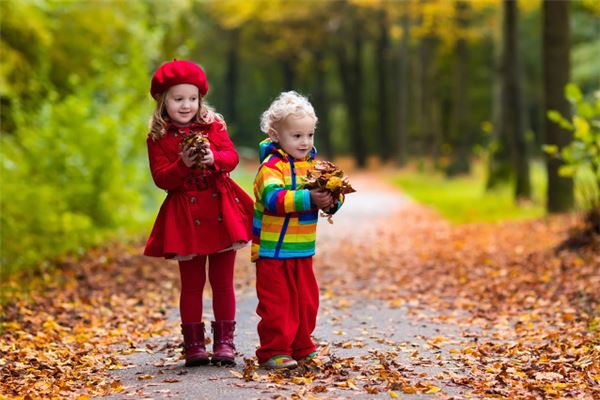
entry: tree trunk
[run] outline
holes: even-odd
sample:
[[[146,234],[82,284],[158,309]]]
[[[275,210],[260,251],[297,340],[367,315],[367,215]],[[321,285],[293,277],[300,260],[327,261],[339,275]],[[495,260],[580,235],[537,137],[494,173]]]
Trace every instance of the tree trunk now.
[[[407,161],[408,147],[408,95],[409,91],[408,70],[408,58],[409,54],[408,49],[408,42],[410,34],[410,21],[408,13],[408,9],[404,9],[405,13],[402,18],[402,37],[400,45],[395,53],[397,71],[395,76],[396,90],[396,132],[398,148],[397,149],[397,162],[399,166],[403,166]]]
[[[503,58],[504,70],[504,77],[506,116],[506,127],[511,146],[511,157],[513,169],[515,176],[515,199],[529,199],[531,195],[527,146],[523,124],[523,106],[520,74],[519,70],[520,62],[518,47],[518,18],[517,3],[512,0],[504,0],[505,17],[504,22],[504,35],[505,49]]]
[[[502,59],[504,52],[504,44],[502,39],[503,29],[501,28],[495,32],[494,39],[494,58],[492,112],[492,127],[491,142],[489,146],[490,152],[488,168],[488,176],[486,184],[486,190],[494,189],[503,183],[509,182],[511,178],[510,144],[506,132],[506,124],[505,105],[503,101],[505,94],[503,82],[504,70]],[[504,14],[500,18],[505,19]]]
[[[319,149],[320,153],[330,160],[334,158],[334,152],[332,144],[331,135],[329,124],[329,105],[326,92],[326,75],[324,63],[323,51],[318,51],[315,56],[316,84],[314,99],[314,104],[316,113],[319,119],[317,131],[318,133],[316,140],[321,145]]]
[[[358,167],[362,167],[366,166],[366,152],[363,134],[362,113],[361,105],[362,95],[362,39],[360,31],[359,23],[355,21],[352,27],[352,41],[351,58],[348,54],[348,49],[344,41],[338,45],[338,63],[343,90],[345,103],[347,108],[349,124],[348,128],[351,141],[352,151]]]
[[[237,126],[237,117],[236,102],[238,86],[239,45],[239,30],[229,31],[229,44],[226,57],[227,61],[225,76],[225,104],[224,111],[225,117],[229,125],[233,127]]]
[[[437,44],[437,40],[433,35],[428,35],[421,39],[419,55],[420,63],[420,90],[421,90],[419,115],[421,116],[421,153],[424,155],[429,154],[435,165],[439,162],[441,146],[440,111],[439,97],[435,95],[436,89],[435,85],[437,72],[433,58]]]
[[[564,88],[570,78],[570,42],[569,9],[570,3],[566,1],[552,1],[544,0],[543,5],[543,37],[544,97],[545,105],[544,116],[551,110],[556,110],[568,119],[570,115],[570,106],[564,95]],[[559,176],[558,171],[562,161],[547,156],[546,164],[548,179],[547,206],[548,212],[562,212],[571,209],[574,203],[573,186],[572,179]],[[558,125],[546,119],[545,124],[545,131],[546,143],[556,145],[561,148],[569,143],[569,135]]]
[[[468,77],[468,45],[464,36],[457,38],[454,63],[454,83],[452,116],[450,134],[452,149],[451,161],[446,171],[448,176],[453,176],[461,174],[468,174],[470,171],[470,161],[472,141],[472,136],[470,132],[468,110],[469,110]],[[468,27],[468,20],[469,4],[463,1],[457,1],[455,4],[457,12],[457,25],[461,31],[465,32]]]
[[[284,91],[294,90],[295,74],[294,66],[295,62],[294,63],[293,57],[289,57],[282,60],[282,67],[283,79]]]
[[[379,17],[380,23],[379,37],[377,41],[376,56],[376,65],[378,84],[378,136],[379,142],[377,147],[382,161],[384,162],[390,159],[393,148],[390,143],[389,134],[389,127],[388,120],[390,112],[387,90],[389,82],[387,70],[389,63],[389,39],[386,14],[385,10],[381,10]]]

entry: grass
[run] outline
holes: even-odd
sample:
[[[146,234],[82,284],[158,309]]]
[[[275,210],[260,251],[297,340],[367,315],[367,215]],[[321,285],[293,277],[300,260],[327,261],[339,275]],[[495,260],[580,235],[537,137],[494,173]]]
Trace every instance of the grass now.
[[[256,171],[255,169],[247,168],[240,168],[235,169],[231,174],[231,178],[239,185],[253,198],[253,182],[255,177]]]
[[[442,172],[432,172],[418,171],[412,168],[403,170],[393,176],[391,182],[415,200],[426,205],[432,206],[445,218],[455,223],[494,222],[505,220],[520,220],[540,217],[545,214],[544,199],[546,188],[546,182],[545,171],[542,163],[531,163],[532,201],[516,203],[513,197],[513,186],[505,185],[491,191],[485,191],[486,173],[484,163],[476,163],[473,167],[473,172],[469,175],[450,179],[445,177]]]

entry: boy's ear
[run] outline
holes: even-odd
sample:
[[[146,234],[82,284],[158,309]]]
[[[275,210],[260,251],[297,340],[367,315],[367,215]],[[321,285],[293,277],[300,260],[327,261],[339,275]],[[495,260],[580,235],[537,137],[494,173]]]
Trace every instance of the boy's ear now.
[[[268,135],[272,142],[277,143],[278,143],[279,139],[279,137],[278,133],[275,129],[271,128],[268,131]]]

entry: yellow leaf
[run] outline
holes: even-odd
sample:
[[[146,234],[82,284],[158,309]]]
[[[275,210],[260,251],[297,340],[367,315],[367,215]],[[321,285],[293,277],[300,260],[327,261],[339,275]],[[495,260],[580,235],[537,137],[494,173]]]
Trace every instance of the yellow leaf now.
[[[391,398],[400,398],[394,391],[390,390],[388,390],[388,393]]]
[[[111,384],[111,388],[113,392],[117,392],[118,393],[124,391],[124,387],[122,383],[123,382],[116,380],[118,381],[113,381]]]
[[[313,381],[313,377],[293,377],[291,381],[293,383],[297,385],[302,385],[311,383]]]
[[[228,371],[234,376],[239,378],[243,378],[243,374],[237,371],[232,370]]]
[[[326,188],[333,191],[341,187],[342,185],[342,179],[341,179],[338,177],[331,177],[327,183],[326,186]]]
[[[403,385],[402,388],[403,392],[409,394],[415,394],[417,393],[417,389],[415,387],[408,385]]]
[[[590,128],[590,126],[588,122],[584,119],[576,115],[573,119],[577,137],[582,138],[589,134]]]
[[[435,386],[432,386],[424,393],[428,394],[432,393],[436,393],[442,390],[441,389],[441,388]]]

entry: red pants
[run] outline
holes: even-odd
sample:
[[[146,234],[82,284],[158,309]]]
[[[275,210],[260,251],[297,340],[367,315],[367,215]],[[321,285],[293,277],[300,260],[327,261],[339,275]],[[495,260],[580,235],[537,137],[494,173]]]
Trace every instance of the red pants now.
[[[319,291],[313,270],[313,260],[311,256],[304,258],[280,259],[260,258],[256,264],[256,284],[258,300],[257,314],[262,318],[257,327],[260,340],[260,347],[256,352],[259,362],[263,363],[273,356],[280,354],[290,355],[295,359],[299,359],[316,350],[311,335],[315,328],[319,302]]]
[[[179,265],[181,281],[180,314],[183,323],[202,322],[203,302],[203,291],[206,280],[206,262],[208,257],[209,265],[209,279],[213,294],[213,309],[215,320],[235,320],[235,297],[233,281],[234,272],[235,250],[226,252],[197,256],[187,261],[179,261]]]

